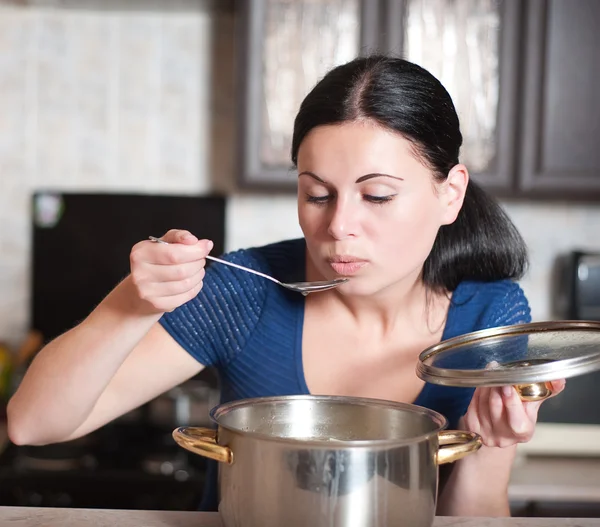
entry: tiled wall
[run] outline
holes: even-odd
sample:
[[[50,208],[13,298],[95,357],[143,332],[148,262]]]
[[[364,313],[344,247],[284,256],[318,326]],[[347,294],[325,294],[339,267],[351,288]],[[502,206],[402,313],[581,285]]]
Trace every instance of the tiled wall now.
[[[183,193],[233,189],[233,139],[235,109],[232,105],[233,81],[232,14],[227,0],[105,0],[47,0],[12,2],[0,0],[0,292],[0,338],[16,345],[27,329],[29,242],[29,193],[37,188]],[[509,204],[507,209],[525,235],[532,252],[532,268],[524,284],[537,319],[549,317],[548,287],[551,264],[557,252],[579,245],[600,249],[600,208],[590,206]],[[233,192],[228,209],[227,244],[230,249],[299,235],[294,197],[245,195]]]

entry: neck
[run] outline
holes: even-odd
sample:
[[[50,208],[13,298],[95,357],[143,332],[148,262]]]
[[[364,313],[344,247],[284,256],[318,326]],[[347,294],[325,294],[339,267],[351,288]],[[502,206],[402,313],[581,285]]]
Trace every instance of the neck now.
[[[384,336],[407,329],[413,334],[416,332],[423,335],[437,333],[445,322],[449,300],[446,295],[434,293],[426,287],[422,280],[420,271],[416,271],[413,275],[393,284],[369,296],[347,295],[342,293],[335,289],[327,292],[314,295],[311,301],[331,304],[327,308],[332,314],[340,307],[352,318],[355,327],[363,327],[374,333]]]

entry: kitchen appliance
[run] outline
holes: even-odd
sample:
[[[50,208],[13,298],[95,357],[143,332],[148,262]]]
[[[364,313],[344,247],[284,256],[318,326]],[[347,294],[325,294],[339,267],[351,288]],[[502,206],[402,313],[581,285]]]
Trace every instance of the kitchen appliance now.
[[[162,509],[195,510],[201,501],[206,467],[204,460],[180,449],[171,439],[172,428],[189,422],[209,424],[208,410],[218,401],[218,378],[212,370],[206,368],[197,376],[83,438],[61,444],[41,446],[21,446],[10,444],[0,455],[0,506],[55,506],[89,508]],[[32,331],[23,358],[30,359],[42,345],[79,323],[129,272],[129,254],[132,246],[152,234],[160,235],[172,228],[186,229],[201,237],[210,238],[214,243],[213,255],[224,251],[226,199],[220,196],[191,196],[40,191],[33,193],[31,204],[31,244],[30,323]]]
[[[9,444],[0,456],[0,506],[31,506],[81,508],[180,510],[196,510],[202,498],[206,469],[205,460],[181,449],[172,441],[171,430],[140,420],[119,420],[84,437],[69,442],[42,446],[21,446]]]
[[[219,255],[224,251],[226,199],[220,196],[194,196],[52,192],[38,191],[32,196],[31,219],[32,244],[31,277],[31,329],[39,331],[46,342],[65,332],[86,317],[91,311],[129,272],[129,254],[134,244],[147,239],[149,235],[162,235],[170,229],[187,229],[200,238],[209,238],[214,242],[213,255]]]
[[[219,255],[224,251],[226,198],[218,195],[196,196],[113,193],[87,193],[38,190],[31,197],[31,292],[30,313],[31,329],[39,338],[39,344],[45,344],[82,321],[129,272],[130,266],[129,256],[132,246],[153,234],[161,235],[174,228],[188,230],[201,238],[210,238],[214,243],[213,254]],[[167,430],[175,426],[188,423],[191,418],[198,423],[198,411],[204,411],[204,419],[208,419],[208,410],[218,392],[218,380],[213,371],[206,369],[197,376],[195,385],[191,382],[158,397],[137,413],[144,422],[163,426]]]
[[[600,372],[591,372],[574,379],[569,380],[563,393],[558,397],[548,400],[541,406],[538,416],[538,422],[533,439],[525,444],[519,445],[519,451],[522,455],[533,456],[584,456],[600,457],[600,406],[594,403],[600,399]],[[600,250],[574,250],[558,256],[554,270],[551,291],[553,312],[556,317],[577,320],[600,320]]]
[[[226,403],[211,410],[211,416],[218,425],[218,430],[182,427],[174,431],[173,436],[182,447],[198,454],[220,461],[219,471],[220,513],[225,527],[332,527],[409,525],[413,527],[430,527],[434,518],[438,486],[438,465],[456,460],[478,450],[481,445],[480,437],[475,433],[444,430],[448,422],[440,413],[413,405],[363,398],[303,395],[259,398]]]
[[[562,255],[557,258],[554,274],[553,289],[553,306],[556,316],[563,319],[584,320],[600,320],[600,252],[585,251],[577,250]]]

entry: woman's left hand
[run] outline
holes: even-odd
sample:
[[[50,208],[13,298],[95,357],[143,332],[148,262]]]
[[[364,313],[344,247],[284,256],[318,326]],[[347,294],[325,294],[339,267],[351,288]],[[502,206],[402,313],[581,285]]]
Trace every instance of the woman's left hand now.
[[[463,418],[463,422],[467,430],[477,433],[481,436],[484,445],[490,447],[506,447],[529,441],[533,436],[539,408],[544,401],[528,402],[522,401],[514,386],[505,386],[490,388],[477,388],[466,413]],[[563,391],[566,381],[562,380],[552,381],[552,397]]]

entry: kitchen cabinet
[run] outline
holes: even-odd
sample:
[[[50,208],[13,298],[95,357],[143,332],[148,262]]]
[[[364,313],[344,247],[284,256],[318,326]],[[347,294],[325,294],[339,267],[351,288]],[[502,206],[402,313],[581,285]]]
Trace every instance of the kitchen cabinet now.
[[[236,4],[238,23],[238,70],[240,85],[239,113],[240,117],[238,163],[239,182],[241,186],[257,189],[296,190],[296,181],[290,159],[290,150],[294,119],[302,99],[325,72],[333,66],[349,61],[366,50],[377,50],[380,3],[375,0],[240,0]]]
[[[596,0],[579,0],[573,3],[561,0],[527,0],[526,45],[524,50],[523,91],[523,108],[520,125],[521,135],[521,158],[519,168],[519,185],[523,195],[587,197],[600,200],[600,66],[600,3]]]
[[[495,124],[495,134],[487,134],[493,138],[493,156],[489,156],[489,164],[482,169],[472,154],[486,145],[469,140],[473,120],[461,120],[465,141],[463,158],[476,180],[496,194],[510,197],[542,199],[600,199],[600,149],[596,146],[600,136],[600,32],[600,2],[593,0],[566,2],[562,0],[526,0],[522,2],[473,0],[426,2],[419,0],[390,0],[387,4],[387,51],[401,51],[407,58],[427,67],[446,84],[455,100],[459,116],[484,95],[486,89],[499,90],[495,117],[489,112],[479,118]],[[447,74],[446,57],[456,64],[465,63],[462,72],[487,71],[487,77],[494,77],[494,83],[488,85],[480,79],[465,77],[469,82],[455,82],[460,72],[454,65],[453,77]],[[411,48],[412,34],[427,24],[436,27],[439,36],[432,34]],[[455,52],[453,57],[445,48],[461,49],[462,42],[466,57]],[[445,25],[440,24],[442,10],[446,10]],[[475,128],[475,135],[487,132],[484,127]],[[496,38],[497,47],[485,45]],[[497,70],[491,66],[497,58]],[[421,11],[421,17],[410,14]],[[403,19],[402,25],[394,22]]]
[[[327,69],[354,56],[379,51],[402,56],[425,67],[440,79],[455,100],[464,140],[460,159],[468,166],[474,180],[499,197],[537,199],[600,199],[600,149],[595,146],[600,134],[600,34],[594,29],[600,26],[600,2],[589,0],[566,2],[559,0],[302,0],[296,3],[285,0],[251,0],[239,3],[245,35],[241,42],[242,83],[242,126],[240,132],[241,153],[239,170],[241,187],[294,190],[296,182],[288,158],[294,116],[302,97]],[[305,80],[304,88],[291,95],[294,80]]]
[[[518,88],[520,41],[523,14],[521,2],[489,0],[440,0],[432,2],[420,0],[388,0],[381,12],[382,36],[379,47],[385,52],[401,56],[426,68],[440,80],[452,97],[460,119],[463,138],[461,159],[469,168],[472,177],[489,190],[499,194],[509,194],[514,186],[517,145],[514,132],[517,126]]]

